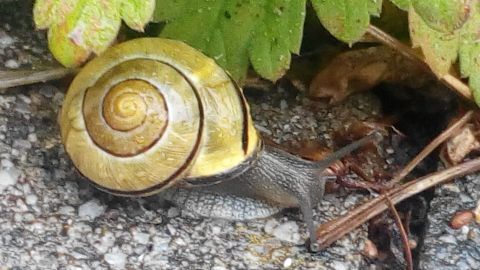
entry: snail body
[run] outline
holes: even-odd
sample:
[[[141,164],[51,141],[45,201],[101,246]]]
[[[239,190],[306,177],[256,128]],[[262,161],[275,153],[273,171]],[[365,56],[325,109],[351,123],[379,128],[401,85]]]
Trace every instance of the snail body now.
[[[249,219],[269,216],[284,207],[300,207],[309,230],[311,243],[315,243],[315,230],[312,217],[312,208],[323,196],[325,179],[322,173],[329,164],[361,144],[351,145],[322,162],[313,162],[305,160],[268,145],[263,145],[250,117],[248,105],[241,90],[230,76],[211,59],[182,42],[157,38],[142,38],[116,45],[100,56],[89,62],[74,79],[66,95],[59,119],[62,141],[69,156],[80,173],[100,189],[115,194],[125,196],[145,196],[157,193],[176,203],[203,215],[232,219]]]

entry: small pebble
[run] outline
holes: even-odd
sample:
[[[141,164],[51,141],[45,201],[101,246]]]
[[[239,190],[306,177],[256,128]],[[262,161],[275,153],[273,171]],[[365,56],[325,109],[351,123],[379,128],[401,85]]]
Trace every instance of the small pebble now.
[[[466,225],[468,225],[474,218],[474,214],[472,211],[468,210],[462,210],[464,211],[459,211],[454,214],[450,221],[450,227],[453,229],[459,229]]]
[[[45,85],[42,85],[39,91],[40,93],[41,94],[47,98],[51,98],[55,95],[53,94],[59,90],[57,88],[53,86],[48,84],[43,84]]]
[[[115,269],[124,269],[125,267],[127,256],[120,250],[116,248],[115,247],[112,251],[104,255],[104,257],[105,261]]]
[[[284,268],[288,268],[292,266],[293,262],[294,261],[290,258],[288,258],[284,260],[283,265]]]
[[[180,209],[179,209],[175,207],[172,207],[168,209],[167,216],[168,218],[172,218],[176,217],[180,215]]]
[[[477,203],[476,207],[473,211],[476,223],[479,224],[480,224],[480,200],[478,200]]]
[[[264,230],[267,234],[273,234],[274,229],[279,225],[279,222],[275,219],[270,219],[265,223]]]
[[[12,168],[7,168],[9,169],[1,170],[0,171],[0,192],[1,192],[6,188],[9,186],[15,185],[20,175],[20,171],[18,169]]]
[[[145,245],[149,243],[149,241],[150,235],[146,233],[140,232],[133,231],[133,239],[137,242]]]
[[[13,142],[13,146],[11,147],[18,149],[24,149],[26,150],[31,148],[32,146],[31,142],[27,141],[29,140],[18,139]]]
[[[64,215],[68,215],[66,216],[73,215],[75,214],[75,210],[74,207],[66,205],[59,207],[58,212],[59,214]]]
[[[91,200],[81,205],[78,209],[78,214],[80,217],[84,217],[92,219],[94,219],[104,213],[106,209],[105,205],[99,203],[99,201],[95,200]]]
[[[273,235],[277,238],[283,241],[294,243],[299,243],[300,239],[299,228],[296,222],[292,221],[288,221],[288,222],[281,224],[273,229]]]
[[[29,142],[33,143],[37,142],[37,135],[34,133],[30,133],[32,134],[29,134],[27,139],[28,139]]]
[[[443,235],[439,237],[439,240],[445,243],[453,244],[457,244],[457,241],[453,235]]]
[[[369,239],[368,238],[365,242],[362,254],[371,259],[376,259],[378,256],[378,250],[375,244]]]
[[[12,168],[14,165],[10,160],[6,159],[2,159],[1,162],[1,166],[4,168]]]
[[[26,196],[25,201],[27,205],[35,205],[37,203],[38,199],[38,197],[37,196],[33,194],[30,194]]]
[[[18,61],[11,59],[7,60],[4,64],[4,66],[7,68],[14,69],[18,69],[20,67],[20,63]]]
[[[5,48],[13,44],[14,42],[13,38],[10,36],[4,31],[3,32],[0,28],[0,47]]]

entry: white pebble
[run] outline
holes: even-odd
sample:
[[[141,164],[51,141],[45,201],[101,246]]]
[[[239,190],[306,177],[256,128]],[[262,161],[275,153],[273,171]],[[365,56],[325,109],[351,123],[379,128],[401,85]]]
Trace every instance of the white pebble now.
[[[115,237],[114,234],[108,231],[104,233],[105,234],[101,237],[100,241],[96,242],[94,246],[97,250],[99,253],[103,254],[107,252],[109,248],[110,248],[114,245],[115,241]]]
[[[32,100],[31,102],[31,98],[30,98],[25,95],[22,94],[18,95],[18,99],[19,97],[23,102],[27,104],[31,104]]]
[[[273,235],[277,238],[283,241],[294,243],[299,243],[300,239],[299,228],[296,222],[290,221],[280,225],[273,229]]]
[[[1,166],[4,168],[12,168],[14,165],[10,160],[6,159],[2,159],[1,162]]]
[[[264,231],[268,234],[273,234],[273,230],[279,225],[278,221],[275,219],[271,219],[267,221],[264,227]]]
[[[92,219],[94,219],[99,216],[103,214],[106,209],[106,205],[101,204],[96,200],[91,200],[81,205],[78,210],[78,214],[80,217],[84,217]]]
[[[146,233],[134,231],[133,234],[133,239],[137,242],[145,245],[149,243],[149,241],[150,235]]]
[[[1,192],[6,188],[9,186],[14,185],[16,184],[18,179],[20,176],[20,172],[18,169],[14,168],[7,168],[9,169],[1,170],[0,173],[0,192]]]
[[[30,133],[32,134],[29,134],[27,139],[29,139],[27,140],[33,143],[37,141],[37,135],[35,133]]]
[[[6,48],[7,47],[14,43],[14,42],[13,38],[9,36],[4,32],[0,32],[0,47]]]
[[[176,230],[175,227],[170,224],[167,224],[166,226],[168,231],[171,236],[172,234],[172,236],[176,234]]]
[[[445,243],[452,244],[457,244],[457,242],[454,236],[452,235],[443,235],[438,238],[438,239],[443,242]]]
[[[112,251],[106,254],[105,254],[104,258],[107,263],[111,265],[114,269],[124,269],[127,257],[126,255],[117,248],[114,248]]]
[[[26,204],[31,205],[35,205],[37,203],[38,199],[38,197],[37,196],[33,194],[30,194],[26,196],[25,201],[26,199]]]
[[[12,69],[16,69],[20,67],[20,65],[17,60],[12,59],[7,60],[4,64],[5,67]]]
[[[292,266],[293,262],[294,261],[290,258],[287,258],[283,263],[283,267],[286,268],[288,268]]]
[[[64,215],[68,215],[66,216],[73,215],[74,215],[75,211],[74,207],[70,206],[66,205],[68,206],[63,206],[59,207],[58,212],[59,214]]]
[[[343,262],[337,261],[333,261],[331,265],[332,269],[341,270],[348,270],[349,268],[347,264]]]
[[[33,146],[31,144],[28,140],[18,139],[13,142],[13,146],[11,146],[15,149],[29,149]]]
[[[172,218],[176,217],[180,215],[180,209],[179,209],[175,207],[172,207],[168,209],[167,216],[168,218]]]
[[[188,244],[183,240],[185,239],[180,238],[176,238],[174,241],[174,243],[178,245],[179,246],[185,246]]]
[[[211,231],[213,235],[217,235],[217,234],[221,233],[221,229],[222,231],[221,227],[217,226],[212,226],[211,229]]]

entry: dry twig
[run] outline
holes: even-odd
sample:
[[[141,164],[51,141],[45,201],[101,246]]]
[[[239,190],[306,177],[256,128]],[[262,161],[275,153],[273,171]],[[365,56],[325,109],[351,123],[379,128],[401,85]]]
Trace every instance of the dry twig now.
[[[409,270],[413,270],[413,263],[412,256],[409,243],[408,236],[404,227],[402,223],[402,221],[394,205],[388,196],[388,194],[385,194],[384,197],[393,215],[399,231],[401,235],[402,241],[404,247],[405,257],[407,265],[407,269]]]
[[[427,156],[436,148],[445,141],[453,134],[466,124],[472,117],[474,111],[469,111],[457,121],[445,130],[439,135],[431,142],[413,159],[398,173],[395,176],[389,183],[390,186],[392,186],[400,181],[406,176]]]
[[[7,88],[25,85],[53,80],[62,78],[70,74],[76,73],[78,71],[75,69],[69,69],[61,67],[56,67],[42,70],[29,70],[7,71],[0,71],[0,88]]]
[[[317,231],[317,242],[320,249],[324,249],[334,242],[339,239],[352,230],[356,228],[370,219],[387,210],[387,206],[384,202],[384,196],[374,198],[350,211],[347,214],[336,219],[320,225]],[[410,197],[436,185],[443,183],[455,178],[480,170],[480,158],[478,158],[428,175],[417,179],[392,189],[386,193],[391,199],[392,203],[396,204]]]

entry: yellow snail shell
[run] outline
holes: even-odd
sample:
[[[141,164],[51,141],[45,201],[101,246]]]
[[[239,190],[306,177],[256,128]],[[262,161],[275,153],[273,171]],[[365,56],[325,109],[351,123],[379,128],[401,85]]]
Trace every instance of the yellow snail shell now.
[[[164,189],[181,179],[192,181],[230,171],[243,162],[256,151],[260,141],[251,119],[248,106],[241,90],[224,70],[211,59],[182,42],[157,38],[140,38],[114,46],[87,64],[74,79],[67,93],[60,116],[61,137],[67,152],[80,173],[104,190],[121,195],[148,195]]]

